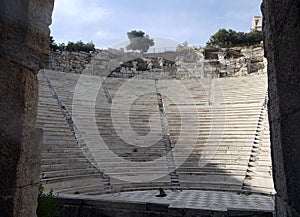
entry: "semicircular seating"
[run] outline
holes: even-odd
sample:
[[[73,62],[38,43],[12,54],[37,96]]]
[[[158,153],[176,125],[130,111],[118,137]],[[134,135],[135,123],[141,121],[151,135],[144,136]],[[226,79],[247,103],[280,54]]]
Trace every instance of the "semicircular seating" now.
[[[42,166],[41,181],[47,189],[53,188],[57,192],[89,194],[98,194],[109,191],[147,190],[161,187],[172,189],[214,190],[274,194],[271,170],[269,133],[266,109],[266,75],[258,75],[220,79],[170,80],[126,79],[86,76],[50,71],[39,72],[40,92],[38,126],[44,129],[44,139],[45,149],[42,156]]]

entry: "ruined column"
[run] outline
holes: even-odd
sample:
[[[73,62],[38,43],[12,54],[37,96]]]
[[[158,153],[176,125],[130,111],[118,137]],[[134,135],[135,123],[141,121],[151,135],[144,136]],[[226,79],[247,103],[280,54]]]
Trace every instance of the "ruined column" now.
[[[280,217],[293,216],[300,216],[300,0],[263,0],[262,10],[264,18],[263,23],[265,54],[268,60],[269,98],[269,115],[271,135],[271,142],[274,182],[277,193],[276,198],[276,216]]]
[[[0,216],[10,217],[25,216],[36,216],[36,212],[40,164],[40,155],[42,143],[42,130],[35,128],[35,124],[37,112],[38,94],[38,86],[37,73],[39,69],[43,67],[48,60],[49,46],[49,27],[53,8],[54,0],[0,0],[0,7],[0,96]]]

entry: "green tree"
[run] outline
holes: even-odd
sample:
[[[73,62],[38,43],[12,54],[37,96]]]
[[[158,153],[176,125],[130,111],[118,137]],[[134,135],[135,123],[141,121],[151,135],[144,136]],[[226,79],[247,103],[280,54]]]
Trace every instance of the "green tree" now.
[[[154,40],[152,39],[142,31],[139,31],[133,30],[127,33],[127,34],[129,41],[130,39],[130,44],[126,46],[126,49],[129,50],[138,50],[142,52],[147,52],[151,46],[154,46]]]
[[[251,31],[250,33],[238,32],[235,31],[230,29],[229,30],[223,29],[218,29],[220,30],[213,35],[212,35],[206,45],[208,47],[222,47],[243,46],[247,46],[251,45],[258,44],[262,41],[262,32],[258,31]]]
[[[231,41],[230,36],[230,32],[225,29],[220,29],[218,32],[211,36],[209,41],[207,42],[207,46],[210,47],[225,47],[230,46]]]
[[[259,44],[263,39],[263,35],[262,31],[254,30],[252,31],[246,35],[246,39],[249,44],[250,45]]]

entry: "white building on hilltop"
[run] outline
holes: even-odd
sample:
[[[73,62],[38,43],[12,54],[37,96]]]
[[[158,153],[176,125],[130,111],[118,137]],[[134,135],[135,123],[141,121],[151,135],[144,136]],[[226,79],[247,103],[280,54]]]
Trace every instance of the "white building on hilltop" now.
[[[260,16],[254,16],[252,20],[252,30],[255,30],[262,31],[262,17]]]

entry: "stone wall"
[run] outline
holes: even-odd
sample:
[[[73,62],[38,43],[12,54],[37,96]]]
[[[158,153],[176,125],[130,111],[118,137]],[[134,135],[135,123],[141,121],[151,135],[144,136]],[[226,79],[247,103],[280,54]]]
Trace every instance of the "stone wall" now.
[[[37,73],[39,69],[45,66],[48,61],[49,34],[50,32],[48,27],[51,22],[51,16],[53,8],[53,0],[26,0],[22,1],[18,0],[0,0],[0,29],[1,33],[0,54],[0,133],[0,216],[10,217],[35,216],[37,201],[40,166],[40,156],[42,136],[42,130],[35,129],[35,122],[37,113],[38,93],[38,86]]]
[[[92,59],[91,63],[87,66],[83,73],[86,73],[88,68],[93,69],[93,73],[89,72],[89,74],[114,77],[123,78],[132,78],[130,77],[149,79],[195,79],[210,76],[209,74],[214,74],[219,77],[248,75],[254,73],[266,73],[267,65],[266,59],[264,57],[264,51],[261,45],[253,48],[237,48],[229,49],[225,48],[203,49],[198,49],[190,48],[172,52],[152,54],[145,54],[143,57],[130,59],[125,62],[121,61],[121,56],[125,57],[126,53],[119,53],[118,56],[103,55],[107,53],[107,50]],[[152,70],[148,68],[149,62],[153,63]],[[133,62],[137,62],[137,67],[133,67]],[[160,60],[168,64],[159,64]],[[166,56],[172,59],[165,59]],[[116,64],[110,64],[110,68],[108,62]]]
[[[132,77],[151,78],[168,78],[185,79],[200,78],[206,75],[203,71],[210,71],[214,70],[219,72],[223,76],[236,76],[245,75],[253,73],[262,73],[266,72],[266,63],[263,56],[264,52],[262,46],[252,48],[228,49],[196,49],[192,48],[184,49],[178,51],[145,55],[142,58],[141,54],[133,53],[127,53],[121,50],[111,49],[90,53],[82,52],[70,52],[66,51],[60,52],[51,52],[47,68],[52,70],[70,73],[84,74],[104,76],[123,77],[128,78]],[[145,71],[145,73],[141,72],[131,71],[125,68],[121,73],[122,65],[137,59],[145,59],[145,62],[152,60],[154,72]],[[156,67],[154,59],[162,59],[169,62],[176,62],[177,67]]]
[[[212,62],[220,73],[224,76],[238,76],[245,75],[253,73],[262,73],[266,72],[267,67],[264,61],[264,51],[262,46],[251,48],[242,48],[224,49],[226,48],[220,49],[216,49],[212,51],[215,55],[208,55],[210,52],[205,52],[206,55],[211,57],[215,56],[215,58],[209,58],[205,57],[207,65]]]
[[[300,0],[284,0],[278,1],[268,0],[264,0],[262,7],[264,18],[264,28],[265,54],[268,60],[269,98],[269,115],[271,135],[272,156],[273,166],[273,173],[275,188],[277,192],[276,197],[276,216],[281,217],[294,216],[292,217],[300,216],[300,163],[299,159],[300,153],[300,61]]]
[[[189,217],[193,216],[210,217],[231,216],[242,217],[242,216],[249,217],[271,217],[274,215],[271,212],[255,211],[223,210],[224,211],[208,210],[201,210],[193,208],[185,208],[184,205],[177,204],[177,206],[173,206],[164,201],[160,204],[152,202],[138,202],[140,203],[131,202],[95,199],[95,196],[87,196],[83,197],[79,195],[66,195],[60,197],[60,201],[61,213],[60,217],[93,217],[97,216],[110,217]]]
[[[99,52],[88,53],[86,52],[68,52],[70,51],[57,52],[51,51],[49,60],[49,64],[47,68],[52,70],[65,72],[70,73],[74,73],[81,74],[82,72],[85,68],[88,63],[90,63],[91,59],[96,56]]]

